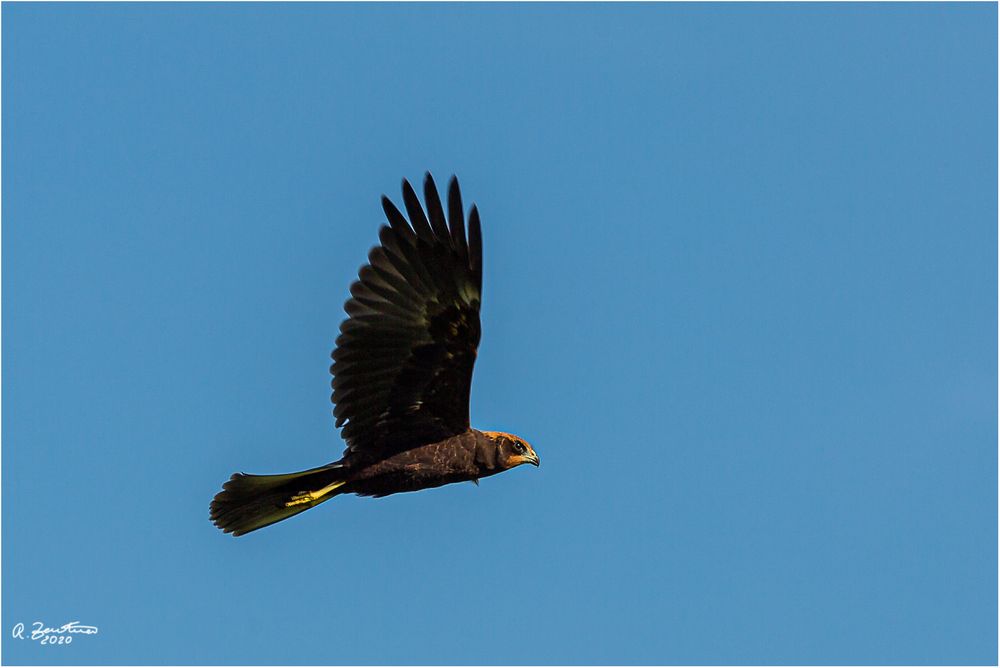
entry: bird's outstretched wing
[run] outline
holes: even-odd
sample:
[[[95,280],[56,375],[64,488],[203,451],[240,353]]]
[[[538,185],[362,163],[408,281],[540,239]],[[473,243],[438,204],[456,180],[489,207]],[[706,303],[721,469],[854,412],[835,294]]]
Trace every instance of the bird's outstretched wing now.
[[[385,196],[381,200],[389,223],[379,231],[381,245],[372,249],[344,307],[350,317],[341,324],[331,367],[335,421],[348,445],[347,453],[356,452],[380,457],[460,433],[469,428],[469,400],[472,374],[481,332],[479,315],[482,283],[482,249],[480,223],[476,206],[471,209],[467,236],[458,181],[453,177],[449,185],[447,219],[432,177],[427,173],[424,185],[426,216],[410,184],[403,180],[403,198],[409,222]]]

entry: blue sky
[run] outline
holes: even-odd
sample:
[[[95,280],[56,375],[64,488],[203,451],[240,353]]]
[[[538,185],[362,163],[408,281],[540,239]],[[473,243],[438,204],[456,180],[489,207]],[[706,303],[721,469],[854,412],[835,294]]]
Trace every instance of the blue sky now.
[[[793,5],[53,5],[3,4],[3,662],[8,663],[995,663],[997,659],[997,5]],[[241,540],[222,535],[207,521],[208,502],[231,471],[280,472],[331,462],[343,451],[329,406],[329,356],[349,287],[382,223],[378,197],[430,169],[442,183],[453,172],[482,211],[486,262],[483,339],[473,387],[473,425],[516,432],[535,444],[543,463],[470,484],[377,500],[345,497]],[[55,648],[10,638],[10,626],[36,621],[98,625],[100,634]]]

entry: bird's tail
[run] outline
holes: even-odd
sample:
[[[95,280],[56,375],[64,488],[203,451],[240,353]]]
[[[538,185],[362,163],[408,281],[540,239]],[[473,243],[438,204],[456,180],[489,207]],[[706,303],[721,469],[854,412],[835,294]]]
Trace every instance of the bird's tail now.
[[[224,532],[239,536],[288,518],[315,506],[340,493],[339,488],[346,484],[346,471],[342,466],[334,464],[295,473],[272,475],[254,475],[235,473],[223,486],[223,490],[215,496],[210,506],[210,520]]]

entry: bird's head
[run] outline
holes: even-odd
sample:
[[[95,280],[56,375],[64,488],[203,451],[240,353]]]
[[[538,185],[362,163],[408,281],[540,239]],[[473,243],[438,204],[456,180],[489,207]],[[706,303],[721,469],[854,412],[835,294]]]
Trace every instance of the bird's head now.
[[[504,469],[510,469],[523,464],[532,464],[539,467],[540,460],[531,445],[519,437],[507,433],[486,431],[482,433],[492,440],[496,448],[496,462]]]

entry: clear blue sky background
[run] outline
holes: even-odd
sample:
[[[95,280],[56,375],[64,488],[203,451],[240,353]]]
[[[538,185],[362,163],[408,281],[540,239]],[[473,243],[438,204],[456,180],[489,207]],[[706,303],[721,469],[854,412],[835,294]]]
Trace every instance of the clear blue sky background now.
[[[997,652],[997,5],[516,5],[3,5],[3,661],[10,663],[250,663],[996,663]],[[347,291],[382,222],[378,197],[429,169],[443,182],[453,172],[483,213],[486,257],[484,335],[473,390],[473,424],[514,431],[536,444],[543,463],[483,481],[379,500],[346,497],[242,540],[224,536],[207,521],[208,501],[233,470],[276,473],[336,460],[343,449],[330,415],[327,366]],[[98,624],[99,634],[60,648],[10,640],[10,626],[35,620]]]

